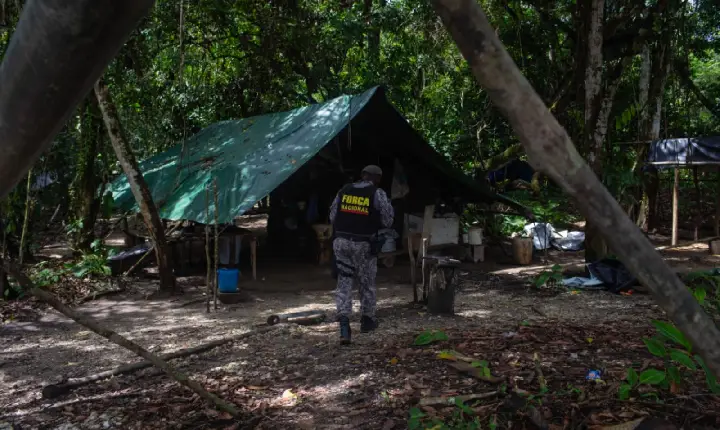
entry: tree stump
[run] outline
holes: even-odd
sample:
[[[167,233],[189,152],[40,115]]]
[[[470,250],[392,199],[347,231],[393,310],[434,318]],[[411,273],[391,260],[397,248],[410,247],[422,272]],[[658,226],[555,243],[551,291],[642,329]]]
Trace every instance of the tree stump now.
[[[515,237],[512,242],[513,257],[516,263],[520,265],[527,265],[531,264],[532,260],[533,250],[533,242],[531,238],[525,238]]]
[[[427,257],[426,265],[430,275],[426,278],[428,283],[427,289],[428,293],[427,300],[427,305],[428,311],[432,314],[454,315],[454,309],[455,291],[457,280],[455,269],[460,265],[460,261],[446,257]]]

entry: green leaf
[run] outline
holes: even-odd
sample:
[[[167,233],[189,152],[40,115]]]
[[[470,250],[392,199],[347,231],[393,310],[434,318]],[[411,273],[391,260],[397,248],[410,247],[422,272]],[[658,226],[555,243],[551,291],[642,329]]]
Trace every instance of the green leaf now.
[[[639,377],[636,371],[632,368],[628,368],[627,373],[626,379],[630,385],[634,387],[635,386],[637,385],[639,381]]]
[[[656,369],[647,369],[639,375],[640,384],[653,385],[657,385],[664,381],[666,377],[665,372],[660,371]]]
[[[550,278],[551,274],[550,272],[543,272],[536,278],[535,285],[537,287],[541,287],[545,285]]]
[[[449,340],[449,338],[445,332],[441,331],[437,331],[433,332],[433,341],[445,341]]]
[[[670,358],[674,361],[692,370],[698,370],[692,358],[688,356],[686,352],[678,349],[673,349],[670,353]]]
[[[419,346],[427,345],[433,342],[433,336],[431,332],[427,331],[420,333],[414,340],[414,345]]]
[[[699,364],[704,371],[706,376],[706,382],[709,388],[712,392],[716,394],[720,394],[720,385],[718,385],[717,381],[715,376],[706,365],[704,361],[697,353],[694,357],[695,361]]]
[[[491,372],[489,368],[487,367],[483,367],[483,374],[485,377],[489,377],[491,376]]]
[[[661,342],[656,339],[652,338],[643,338],[643,342],[644,342],[649,352],[654,355],[660,357],[665,357],[667,354],[666,350],[664,346]]]
[[[419,408],[415,407],[410,409],[410,418],[421,418],[426,416]]]
[[[705,288],[699,287],[693,291],[693,294],[695,298],[698,302],[700,305],[704,304],[706,296],[707,296],[707,292]]]
[[[631,390],[633,388],[628,384],[622,384],[619,388],[618,392],[618,396],[620,400],[625,400],[629,399]]]
[[[449,340],[448,336],[444,332],[440,331],[424,331],[416,337],[414,341],[414,345],[419,346],[427,345],[437,341],[445,341]]]
[[[684,347],[688,350],[692,349],[690,342],[686,339],[682,332],[673,325],[669,323],[661,321],[656,320],[652,323],[660,333],[677,344]]]

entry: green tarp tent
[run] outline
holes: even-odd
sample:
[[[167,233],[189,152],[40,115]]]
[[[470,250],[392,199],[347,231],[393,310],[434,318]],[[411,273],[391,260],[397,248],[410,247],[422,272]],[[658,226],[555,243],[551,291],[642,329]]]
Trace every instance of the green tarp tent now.
[[[140,168],[163,218],[171,220],[190,220],[202,223],[214,223],[206,218],[206,189],[216,178],[219,192],[219,223],[228,223],[251,208],[290,177],[344,131],[352,137],[352,152],[345,162],[368,163],[377,162],[377,153],[391,153],[393,158],[401,159],[407,168],[426,184],[418,195],[434,199],[437,195],[429,192],[429,187],[438,187],[469,200],[504,200],[513,206],[517,204],[491,192],[485,184],[478,183],[455,169],[423,139],[391,105],[380,87],[375,87],[359,95],[339,97],[324,103],[302,107],[290,111],[216,123],[206,128],[186,141],[141,163]],[[110,185],[116,207],[124,211],[138,209],[125,175],[121,175]],[[214,204],[210,201],[210,214],[214,216]],[[414,176],[411,172],[409,180],[412,189]]]

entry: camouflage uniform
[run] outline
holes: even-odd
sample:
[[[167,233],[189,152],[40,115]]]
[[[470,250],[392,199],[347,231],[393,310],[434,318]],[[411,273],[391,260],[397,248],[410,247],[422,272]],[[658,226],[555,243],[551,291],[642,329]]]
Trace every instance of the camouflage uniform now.
[[[357,281],[360,297],[362,315],[375,319],[376,301],[376,289],[375,282],[377,270],[377,256],[371,255],[370,244],[366,242],[355,242],[342,238],[336,238],[333,243],[333,248],[337,264],[338,274],[336,297],[337,317],[349,317],[352,312],[352,296],[353,282]],[[375,194],[374,204],[379,213],[383,228],[389,228],[393,225],[394,212],[391,204],[386,194],[382,189],[378,188]],[[337,214],[339,199],[339,194],[331,205],[330,214],[330,220],[332,224]],[[354,184],[358,187],[373,186],[370,181],[362,181]]]

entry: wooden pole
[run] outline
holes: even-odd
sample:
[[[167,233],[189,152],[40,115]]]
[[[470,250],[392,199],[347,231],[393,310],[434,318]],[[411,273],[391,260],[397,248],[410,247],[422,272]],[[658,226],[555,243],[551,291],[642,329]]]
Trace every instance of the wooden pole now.
[[[209,187],[206,186],[205,193],[206,200],[205,227],[205,233],[206,239],[205,243],[206,257],[206,276],[207,298],[206,304],[207,306],[207,313],[210,313],[210,302],[212,294],[212,280],[211,275],[212,265],[210,251],[210,229],[209,225],[210,221],[209,208],[210,202],[209,191],[210,193]]]
[[[219,217],[219,203],[218,205],[219,198],[216,178],[213,179],[214,201],[214,208],[215,206],[214,214],[215,218],[214,229],[214,258],[213,285],[213,295],[214,309],[218,310],[217,302],[218,286],[218,275],[219,253],[219,235],[218,231]]]
[[[253,235],[251,238],[251,244],[250,242],[251,250],[251,256],[252,274],[253,280],[257,280],[257,238]]]
[[[36,287],[29,278],[22,273],[17,267],[5,261],[5,269],[26,289],[34,296],[50,305],[64,315],[70,318],[82,326],[86,327],[115,344],[127,349],[149,361],[155,366],[161,369],[173,379],[185,386],[222,411],[226,412],[235,417],[240,416],[240,411],[237,407],[207,391],[198,383],[190,378],[185,374],[175,369],[166,361],[134,342],[103,326],[93,318],[78,312],[65,305],[54,295],[42,289]]]
[[[720,165],[716,168],[717,170],[717,180],[716,201],[716,205],[715,226],[715,236],[720,236]]]
[[[678,211],[679,189],[679,169],[675,167],[674,172],[674,181],[672,197],[672,215],[671,246],[677,245],[678,231]]]
[[[693,169],[693,180],[695,192],[695,203],[696,205],[694,213],[694,239],[696,242],[699,238],[702,216],[702,196],[700,187],[699,183],[698,172],[698,168],[696,165]]]
[[[413,290],[413,300],[416,304],[418,302],[418,298],[416,282],[416,261],[413,249],[413,238],[412,234],[408,230],[407,237],[407,243],[408,251],[410,262],[410,275],[411,283]]]

